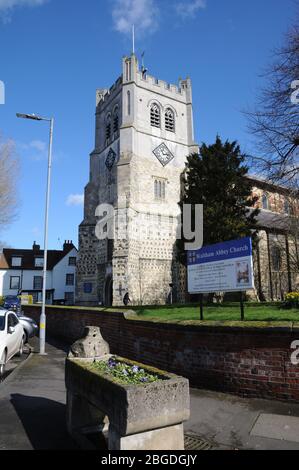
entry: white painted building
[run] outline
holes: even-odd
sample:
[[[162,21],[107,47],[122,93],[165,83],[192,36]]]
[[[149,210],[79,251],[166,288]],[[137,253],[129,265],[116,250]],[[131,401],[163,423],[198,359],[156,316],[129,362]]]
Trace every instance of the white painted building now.
[[[13,249],[4,249],[2,255],[0,255],[0,296],[16,295],[20,294],[33,296],[34,302],[42,302],[43,276],[43,262],[44,252],[39,248],[41,246],[34,244],[31,250]],[[71,241],[66,241],[61,251],[51,250],[48,251],[47,282],[47,304],[64,303],[74,306],[75,300],[76,268],[78,251]]]

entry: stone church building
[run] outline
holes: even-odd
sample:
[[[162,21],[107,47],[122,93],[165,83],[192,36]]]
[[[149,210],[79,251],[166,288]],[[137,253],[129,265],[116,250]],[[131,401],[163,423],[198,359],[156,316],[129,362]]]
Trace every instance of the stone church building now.
[[[85,189],[84,219],[79,228],[79,257],[77,265],[77,281],[76,304],[81,305],[123,305],[124,296],[128,292],[133,305],[165,304],[173,296],[173,301],[182,302],[190,300],[187,291],[185,269],[175,261],[175,246],[179,227],[181,180],[188,154],[200,151],[194,139],[191,79],[179,80],[178,85],[173,85],[149,75],[145,69],[139,67],[135,54],[122,60],[122,75],[111,88],[98,90],[96,97],[96,119],[95,148],[90,157],[90,180]],[[280,298],[296,281],[296,270],[290,262],[290,244],[286,236],[286,222],[280,227],[277,221],[269,218],[270,204],[266,207],[264,195],[277,194],[282,198],[280,212],[285,212],[287,195],[285,190],[270,186],[254,178],[253,186],[260,199],[261,250],[255,254],[257,298]],[[273,247],[277,239],[271,235],[273,227],[279,227],[279,236],[282,243],[279,253],[286,261],[277,261],[274,267],[285,270],[282,276],[273,273]]]
[[[79,257],[77,275],[77,303],[84,304],[122,305],[124,296],[128,292],[133,304],[145,304],[166,303],[178,268],[174,262],[174,251],[178,223],[181,175],[185,167],[186,157],[191,153],[198,150],[194,137],[191,79],[180,80],[178,85],[172,85],[148,75],[144,69],[140,70],[136,56],[124,57],[122,75],[111,88],[97,91],[95,148],[90,158],[90,180],[86,188],[84,218],[79,230]],[[127,228],[127,234],[116,232],[114,241],[108,238],[101,240],[94,233],[97,224],[96,209],[104,203],[112,206],[122,228]]]

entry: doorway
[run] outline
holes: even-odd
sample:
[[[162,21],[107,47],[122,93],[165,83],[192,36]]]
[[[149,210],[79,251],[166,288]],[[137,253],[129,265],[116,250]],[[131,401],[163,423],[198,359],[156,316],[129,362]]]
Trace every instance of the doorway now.
[[[113,305],[113,281],[112,276],[108,276],[105,283],[105,306],[110,307]]]

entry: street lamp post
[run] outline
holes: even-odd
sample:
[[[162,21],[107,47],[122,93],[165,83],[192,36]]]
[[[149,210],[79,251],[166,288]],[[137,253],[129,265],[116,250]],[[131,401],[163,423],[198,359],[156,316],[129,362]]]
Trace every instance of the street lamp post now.
[[[45,355],[46,331],[46,297],[47,269],[48,247],[48,233],[49,217],[50,195],[51,186],[52,154],[53,134],[54,122],[54,118],[46,118],[32,114],[17,114],[17,118],[29,119],[39,121],[46,121],[50,123],[49,147],[48,158],[48,168],[47,179],[46,200],[45,220],[44,237],[44,255],[43,278],[43,287],[42,310],[40,320],[40,355]]]

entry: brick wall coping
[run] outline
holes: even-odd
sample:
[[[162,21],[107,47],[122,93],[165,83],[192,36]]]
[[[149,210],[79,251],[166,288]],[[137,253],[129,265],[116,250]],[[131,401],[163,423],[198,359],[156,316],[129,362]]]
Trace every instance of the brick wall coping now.
[[[123,316],[124,320],[140,323],[144,325],[151,325],[155,324],[158,328],[165,329],[175,329],[179,326],[187,330],[192,330],[197,329],[216,333],[216,329],[219,333],[225,332],[227,333],[238,332],[246,333],[255,332],[270,334],[291,333],[299,333],[299,322],[292,322],[288,321],[284,322],[278,321],[271,322],[259,321],[202,321],[198,320],[183,321],[167,320],[163,321],[159,319],[147,319],[141,318],[133,311],[121,309],[81,307],[51,306],[47,306],[47,311],[53,313],[53,311],[59,314],[59,311],[65,311],[71,314],[80,311],[84,314],[101,314]],[[23,306],[23,310],[30,315],[30,310],[35,309],[41,309],[41,305],[31,305],[27,306]]]

